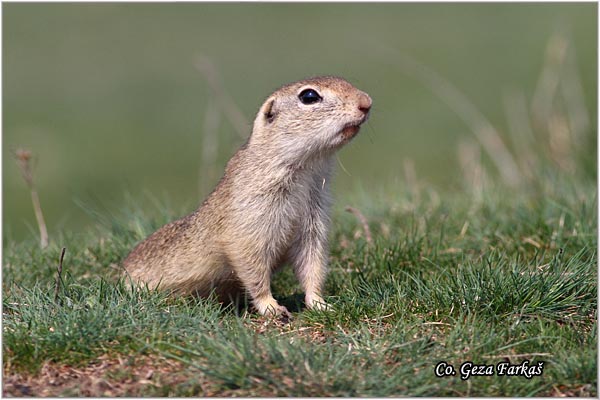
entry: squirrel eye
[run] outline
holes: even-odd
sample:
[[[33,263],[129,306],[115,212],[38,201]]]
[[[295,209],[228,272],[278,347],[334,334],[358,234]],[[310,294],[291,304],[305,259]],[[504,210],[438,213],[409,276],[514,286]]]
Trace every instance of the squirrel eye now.
[[[298,97],[303,104],[312,104],[318,102],[322,100],[322,98],[315,90],[311,89],[305,89],[300,93]]]

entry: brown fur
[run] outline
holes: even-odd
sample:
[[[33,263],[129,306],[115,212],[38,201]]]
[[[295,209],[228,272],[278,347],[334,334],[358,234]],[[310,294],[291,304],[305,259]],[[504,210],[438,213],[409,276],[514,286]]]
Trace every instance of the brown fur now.
[[[287,310],[276,302],[271,293],[270,284],[272,272],[287,261],[291,263],[306,294],[307,307],[321,309],[327,307],[321,296],[328,256],[327,239],[329,223],[329,185],[332,168],[332,156],[335,151],[354,137],[367,117],[371,104],[369,96],[341,78],[331,77],[317,77],[282,86],[265,101],[258,112],[250,138],[228,162],[224,175],[215,189],[195,212],[161,228],[135,247],[123,263],[128,275],[137,283],[185,294],[207,296],[214,290],[223,300],[245,288],[259,313],[288,314]],[[316,90],[323,99],[315,104],[302,104],[298,95],[307,88]]]

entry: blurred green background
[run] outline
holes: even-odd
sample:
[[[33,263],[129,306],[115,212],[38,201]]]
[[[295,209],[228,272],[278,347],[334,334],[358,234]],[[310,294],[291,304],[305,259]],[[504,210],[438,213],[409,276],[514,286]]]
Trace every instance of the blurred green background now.
[[[177,210],[192,210],[206,194],[201,183],[215,184],[228,158],[243,141],[224,116],[220,120],[215,177],[201,172],[201,160],[204,120],[212,93],[204,76],[193,66],[198,55],[210,58],[217,68],[223,86],[250,122],[265,97],[282,84],[315,74],[343,75],[375,100],[371,119],[356,139],[338,155],[347,172],[338,167],[334,195],[340,201],[358,188],[368,192],[389,185],[403,186],[405,159],[413,160],[418,179],[442,190],[460,190],[462,177],[457,159],[457,144],[475,140],[469,126],[421,80],[403,70],[395,53],[415,58],[458,88],[504,136],[508,128],[506,109],[507,93],[521,92],[530,103],[548,58],[548,42],[557,33],[568,40],[583,93],[583,103],[589,118],[589,156],[595,161],[597,76],[597,7],[596,3],[564,4],[388,4],[28,4],[4,3],[3,7],[3,239],[21,240],[38,234],[30,199],[11,152],[20,147],[31,149],[36,159],[35,180],[51,234],[64,229],[79,231],[94,226],[95,220],[78,204],[117,213],[130,198],[141,207],[149,207],[152,198],[166,198]]]

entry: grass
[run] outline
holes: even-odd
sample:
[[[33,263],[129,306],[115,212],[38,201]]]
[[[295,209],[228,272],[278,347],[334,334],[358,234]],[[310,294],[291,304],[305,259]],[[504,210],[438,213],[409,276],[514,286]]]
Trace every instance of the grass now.
[[[7,88],[7,149],[19,142],[40,155],[39,190],[43,209],[49,208],[50,245],[41,250],[33,227],[27,236],[14,220],[31,213],[24,192],[17,196],[15,167],[8,160],[3,245],[3,395],[26,396],[597,396],[597,158],[596,112],[596,84],[594,71],[595,37],[595,6],[449,7],[445,9],[400,5],[389,8],[353,7],[336,23],[314,25],[312,8],[267,7],[283,25],[297,27],[306,19],[314,31],[285,35],[281,43],[272,40],[272,31],[290,32],[263,23],[264,7],[226,8],[200,6],[178,9],[148,7],[132,14],[127,7],[10,7],[7,75],[15,86]],[[234,48],[206,47],[202,52],[216,60],[225,81],[246,115],[259,87],[312,71],[314,58],[304,57],[309,67],[287,53],[290,41],[297,40],[294,52],[327,55],[318,65],[349,76],[363,69],[366,75],[355,77],[381,105],[369,123],[370,146],[358,143],[347,150],[350,173],[337,177],[366,184],[364,190],[341,190],[334,210],[326,298],[335,308],[330,312],[305,311],[300,289],[289,267],[277,274],[272,285],[276,298],[295,314],[289,325],[255,315],[250,308],[218,304],[211,299],[173,298],[152,290],[130,291],[121,279],[119,263],[140,239],[193,208],[178,209],[170,205],[197,197],[192,191],[198,164],[197,155],[202,135],[193,134],[198,146],[162,133],[203,131],[188,116],[198,114],[200,79],[191,66],[186,73],[166,73],[199,53],[198,37],[212,43],[222,25],[236,40],[229,40]],[[91,224],[78,230],[69,222],[74,208],[58,198],[86,198],[86,186],[115,197],[130,189],[129,206],[116,214],[104,200],[78,202]],[[463,362],[490,367],[502,362],[544,366],[540,376],[476,376],[461,380]],[[517,88],[504,95],[507,129],[499,122],[498,93],[513,78]],[[172,194],[163,201],[140,198],[140,187],[162,188]],[[155,28],[158,20],[181,46],[155,51],[156,43],[168,43]],[[554,17],[563,16],[573,32],[546,37]],[[247,52],[271,56],[245,57],[247,76],[239,73],[239,63],[222,61]],[[437,377],[434,372],[441,361],[453,366],[456,375]],[[36,48],[53,49],[62,42],[55,64]],[[43,19],[29,35],[13,35],[36,18]],[[102,74],[90,74],[87,59],[105,63]],[[104,46],[114,37],[135,39],[124,47]],[[57,290],[57,270],[62,247],[67,249]],[[366,30],[376,45],[356,46]],[[229,156],[231,140],[225,139],[218,156]],[[78,149],[71,157],[61,157],[58,148]],[[280,60],[276,73],[264,74],[274,59]],[[177,76],[177,84],[155,80],[160,76]],[[62,183],[80,181],[74,195]],[[133,154],[129,149],[136,147],[143,137],[144,151]],[[543,52],[541,43],[547,43],[541,72],[537,65]],[[30,62],[34,54],[44,56],[44,63]],[[81,41],[70,41],[73,29],[80,33]],[[353,63],[346,63],[346,49],[352,49]],[[148,53],[150,59],[119,55]],[[324,4],[320,10],[333,16],[334,9]],[[242,33],[230,32],[232,19]],[[34,69],[42,65],[51,78]],[[177,162],[163,153],[169,147]],[[266,54],[264,37],[272,41]],[[503,30],[510,15],[511,31]],[[479,63],[464,62],[475,55]]]
[[[480,202],[461,193],[441,195],[429,188],[421,189],[417,203],[412,192],[355,197],[351,204],[367,216],[374,241],[368,245],[356,216],[335,209],[329,276],[326,291],[334,312],[304,311],[298,286],[289,267],[277,274],[273,287],[277,298],[294,312],[294,320],[286,325],[254,315],[249,309],[222,306],[211,300],[171,298],[155,291],[130,292],[119,278],[117,264],[135,243],[163,223],[176,217],[172,210],[161,206],[153,217],[128,210],[116,216],[97,214],[98,229],[81,235],[63,235],[42,252],[35,241],[5,243],[3,274],[3,341],[5,392],[15,395],[244,396],[522,396],[597,395],[597,200],[594,181],[568,183],[557,177],[541,191],[514,193],[499,187],[487,187]],[[505,360],[517,365],[525,360],[545,363],[541,377],[472,376],[468,381],[460,379],[459,366],[466,361],[490,366]],[[59,253],[66,246],[62,286],[56,299],[54,292]],[[435,377],[434,368],[442,360],[456,367],[457,376]]]

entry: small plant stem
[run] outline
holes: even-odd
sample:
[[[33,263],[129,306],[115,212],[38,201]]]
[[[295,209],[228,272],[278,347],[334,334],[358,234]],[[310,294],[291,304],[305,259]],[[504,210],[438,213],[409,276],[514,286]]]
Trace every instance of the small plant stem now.
[[[38,194],[33,181],[33,172],[30,164],[32,155],[29,150],[18,149],[14,153],[18,165],[26,184],[30,191],[32,200],[33,207],[40,233],[40,245],[42,249],[46,248],[48,246],[49,242],[47,229]]]
[[[221,82],[217,69],[212,61],[208,57],[198,56],[194,63],[195,68],[203,75],[215,96],[218,103],[233,126],[240,138],[246,139],[249,125],[249,123],[238,106],[227,92]]]
[[[355,215],[362,225],[365,234],[365,238],[368,244],[372,244],[372,237],[369,226],[368,227],[368,222],[365,216],[357,209],[353,207],[349,206],[348,205],[345,209],[346,211],[351,213]]]
[[[42,211],[40,202],[38,194],[36,189],[32,186],[30,189],[33,207],[40,233],[40,245],[42,249],[46,248],[49,243],[48,234],[46,225]]]
[[[67,249],[63,247],[61,251],[58,268],[57,271],[57,275],[55,285],[55,289],[54,298],[56,302],[58,299],[59,292],[62,279],[62,275],[63,261],[66,250]]]

